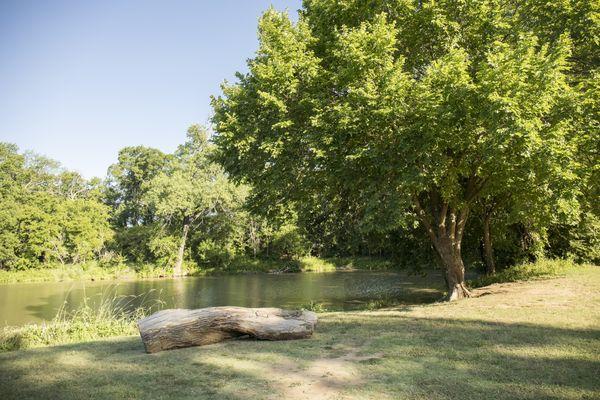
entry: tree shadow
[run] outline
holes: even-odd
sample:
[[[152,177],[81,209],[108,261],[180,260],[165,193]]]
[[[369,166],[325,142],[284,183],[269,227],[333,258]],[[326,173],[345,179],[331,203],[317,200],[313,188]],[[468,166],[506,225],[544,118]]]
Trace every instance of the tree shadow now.
[[[386,398],[455,398],[540,399],[599,398],[600,355],[600,330],[563,328],[530,324],[509,324],[485,321],[411,317],[396,313],[372,315],[367,313],[338,313],[324,316],[313,339],[280,342],[248,341],[232,341],[208,346],[168,351],[150,355],[144,353],[140,338],[133,337],[37,349],[0,354],[0,391],[3,399],[110,399],[133,398],[160,399],[164,398],[183,399],[311,398],[326,398],[336,396]]]

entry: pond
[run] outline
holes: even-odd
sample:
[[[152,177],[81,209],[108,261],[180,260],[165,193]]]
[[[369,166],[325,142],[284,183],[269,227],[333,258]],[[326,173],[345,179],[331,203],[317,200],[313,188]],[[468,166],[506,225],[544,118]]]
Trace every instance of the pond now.
[[[389,299],[408,304],[431,302],[441,298],[443,279],[437,271],[424,276],[412,275],[405,272],[370,272],[366,271],[346,272],[340,271],[329,273],[256,274],[228,275],[149,280],[85,282],[54,282],[0,285],[0,325],[19,325],[51,320],[62,306],[67,311],[79,308],[85,301],[94,308],[103,300],[120,297],[132,307],[142,304],[156,304],[159,299],[163,308],[194,308],[229,305],[251,307],[271,307],[298,308],[313,302],[332,310],[348,310],[361,308],[370,301],[380,299]]]

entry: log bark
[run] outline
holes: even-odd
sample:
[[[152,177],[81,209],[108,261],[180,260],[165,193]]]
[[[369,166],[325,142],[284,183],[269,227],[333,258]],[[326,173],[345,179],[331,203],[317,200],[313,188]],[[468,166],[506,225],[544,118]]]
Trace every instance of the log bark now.
[[[185,347],[213,344],[228,339],[244,336],[265,340],[283,340],[307,338],[311,336],[317,323],[317,317],[314,312],[301,310],[285,310],[277,308],[212,307],[194,310],[180,309],[162,310],[137,322],[139,331],[147,353],[154,353],[159,351]]]

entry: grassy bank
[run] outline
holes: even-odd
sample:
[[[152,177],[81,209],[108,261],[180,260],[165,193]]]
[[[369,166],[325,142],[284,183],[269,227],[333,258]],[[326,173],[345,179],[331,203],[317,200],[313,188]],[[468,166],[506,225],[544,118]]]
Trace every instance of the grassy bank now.
[[[576,263],[572,260],[556,259],[541,259],[534,262],[520,264],[504,270],[489,276],[483,275],[478,278],[468,282],[469,286],[475,288],[486,286],[497,283],[515,282],[544,279],[563,277],[576,270],[587,267],[591,267],[591,265],[581,265]]]
[[[247,258],[242,258],[234,260],[227,266],[218,268],[204,268],[199,270],[200,273],[220,273],[224,272],[229,273],[264,272],[330,272],[338,270],[390,270],[400,268],[397,264],[390,260],[382,258],[368,257],[344,257],[330,258],[305,257],[295,260],[270,260]]]
[[[0,283],[40,282],[81,281],[120,280],[126,280],[150,278],[156,278],[168,276],[172,273],[169,269],[150,265],[128,265],[122,264],[114,266],[104,266],[97,262],[90,262],[80,264],[50,265],[45,268],[40,268],[24,270],[0,270]]]
[[[32,324],[18,327],[8,326],[0,328],[0,351],[12,350],[79,342],[109,337],[136,334],[135,321],[159,307],[159,303],[150,304],[142,299],[135,303],[145,305],[132,311],[130,306],[135,296],[119,296],[109,291],[103,295],[97,308],[89,307],[86,302],[79,310],[68,314],[61,310],[55,319],[43,325]],[[498,283],[516,282],[563,277],[585,270],[595,270],[592,265],[582,266],[567,260],[540,260],[534,263],[522,264],[492,276],[483,276],[468,283],[472,289]],[[358,269],[384,270],[394,267],[389,261],[363,258],[331,259],[320,259],[311,257],[294,262],[295,271],[312,271],[325,272],[337,270]],[[385,297],[371,299],[359,306],[361,310],[370,311],[392,307],[407,303],[407,298],[390,298]],[[316,301],[310,301],[302,306],[302,308],[320,313],[336,310],[329,309],[327,305]],[[417,294],[411,294],[412,304],[430,302],[431,298],[425,300]],[[278,263],[260,265],[263,266],[289,268],[289,264]]]
[[[0,283],[38,282],[51,281],[89,281],[112,280],[126,280],[169,277],[172,275],[172,269],[148,264],[139,265],[123,264],[112,266],[104,266],[95,261],[82,264],[51,265],[46,268],[10,271],[0,270]],[[248,258],[235,259],[227,265],[222,267],[200,267],[188,265],[186,273],[191,276],[200,276],[209,274],[228,273],[277,272],[328,272],[340,269],[385,270],[396,268],[396,264],[389,260],[365,257],[329,258],[304,257],[298,260],[271,260]]]
[[[571,270],[562,278],[494,285],[475,291],[483,296],[451,304],[443,303],[386,310],[321,314],[317,332],[311,340],[268,342],[242,340],[146,355],[138,336],[130,336],[0,354],[0,391],[5,399],[32,399],[36,398],[89,399],[139,398],[156,399],[432,399],[542,399],[591,399],[600,397],[600,382],[597,378],[600,365],[600,268],[584,267]]]
[[[22,326],[8,326],[0,327],[0,352],[31,348],[90,341],[109,337],[124,336],[137,334],[137,328],[136,321],[158,310],[161,304],[157,301],[149,302],[138,296],[120,296],[108,293],[108,295],[100,299],[100,303],[92,307],[86,300],[78,310],[68,313],[62,308],[53,320],[43,324],[30,324]],[[134,303],[141,303],[145,306],[129,307]]]

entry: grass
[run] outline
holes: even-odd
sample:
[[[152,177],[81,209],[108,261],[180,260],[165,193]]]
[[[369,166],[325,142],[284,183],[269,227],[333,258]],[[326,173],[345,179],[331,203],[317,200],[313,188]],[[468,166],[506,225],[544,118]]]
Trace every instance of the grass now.
[[[169,269],[146,264],[142,265],[130,265],[122,264],[109,266],[105,266],[95,260],[88,263],[60,265],[62,264],[49,265],[44,268],[40,268],[24,270],[0,270],[0,284],[7,283],[58,281],[89,281],[112,280],[130,280],[144,278],[156,278],[170,276],[172,273]]]
[[[300,260],[300,270],[304,272],[329,272],[337,270],[367,270],[380,271],[397,269],[398,265],[388,259],[369,257],[352,257],[326,258],[306,257]]]
[[[400,268],[397,264],[387,259],[371,257],[342,257],[322,258],[307,256],[299,259],[289,260],[275,260],[251,258],[243,257],[235,260],[225,268],[205,269],[201,269],[199,273],[217,273],[221,272],[234,273],[259,272],[332,272],[338,270],[390,270]]]
[[[0,284],[9,283],[39,282],[50,281],[89,281],[112,280],[128,280],[170,277],[173,269],[149,264],[124,264],[105,266],[98,262],[92,261],[83,264],[50,265],[43,268],[9,271],[0,269]],[[190,276],[199,276],[223,273],[250,273],[273,272],[331,272],[339,269],[386,270],[397,268],[396,264],[384,259],[364,257],[328,258],[304,257],[298,260],[276,260],[242,257],[234,260],[225,267],[215,268],[190,266],[187,272]]]
[[[150,302],[137,298],[140,296],[119,296],[113,293],[107,293],[100,300],[99,304],[93,307],[88,304],[88,300],[76,311],[67,313],[63,306],[52,321],[42,324],[30,324],[18,327],[6,326],[0,328],[0,351],[6,351],[71,343],[85,342],[102,338],[137,334],[137,328],[136,321],[157,310],[160,306],[160,302]],[[145,304],[140,307],[132,307],[133,303]]]
[[[556,278],[565,276],[571,271],[582,267],[572,260],[552,259],[541,259],[531,263],[524,263],[501,271],[491,276],[482,276],[468,282],[470,287],[482,287],[497,283],[515,282],[542,279]]]
[[[0,391],[3,399],[122,399],[126,398],[165,399],[414,399],[600,399],[600,268],[587,266],[569,269],[559,278],[498,285],[474,290],[482,296],[453,303],[440,303],[374,311],[321,313],[315,337],[307,340],[275,342],[244,340],[226,342],[215,345],[168,351],[150,355],[145,354],[139,336],[129,336],[4,353],[0,354]]]

